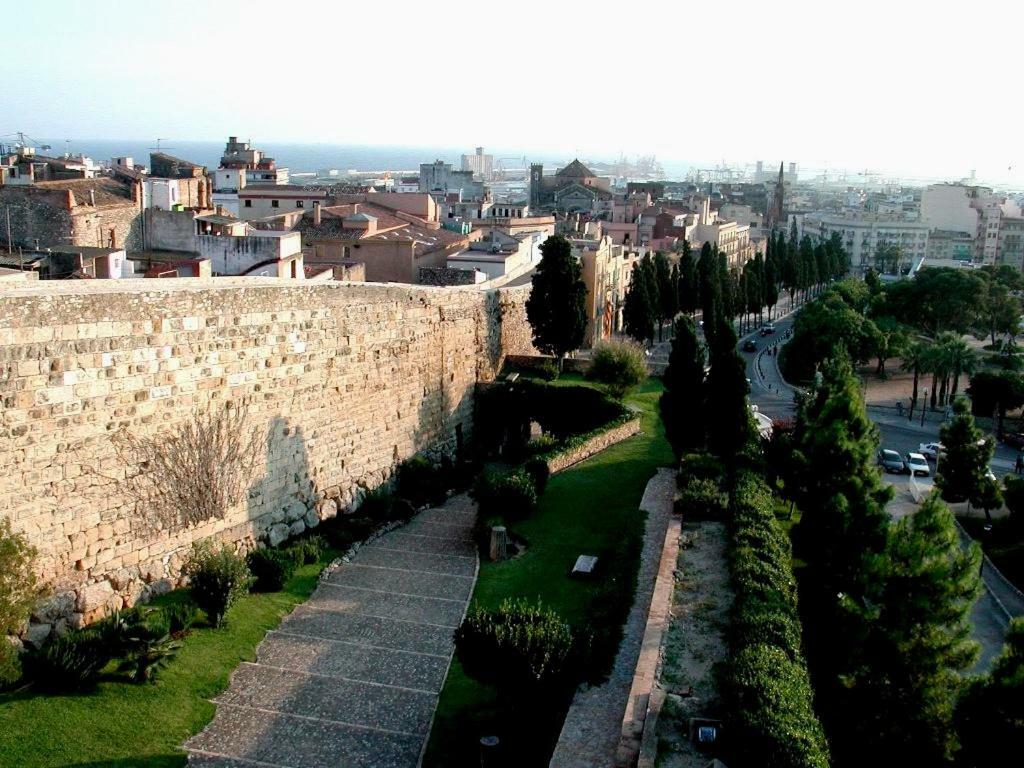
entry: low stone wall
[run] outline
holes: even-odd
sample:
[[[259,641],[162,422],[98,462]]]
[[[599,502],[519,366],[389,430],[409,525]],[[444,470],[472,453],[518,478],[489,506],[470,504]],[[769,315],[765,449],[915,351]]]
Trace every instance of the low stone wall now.
[[[632,436],[640,431],[640,418],[636,417],[620,425],[594,435],[580,444],[565,450],[547,460],[549,471],[553,474],[572,466],[602,451],[607,448]]]

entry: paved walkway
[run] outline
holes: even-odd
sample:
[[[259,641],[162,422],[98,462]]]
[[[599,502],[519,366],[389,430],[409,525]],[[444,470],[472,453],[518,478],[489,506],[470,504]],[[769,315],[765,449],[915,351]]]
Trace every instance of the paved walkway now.
[[[623,636],[610,677],[604,684],[577,692],[566,718],[550,763],[550,768],[590,768],[615,765],[626,708],[641,647],[667,525],[672,513],[675,488],[675,476],[672,470],[663,468],[647,483],[640,508],[648,513],[634,602],[624,628]]]
[[[478,565],[471,532],[476,510],[464,494],[450,499],[444,506],[422,512],[408,524],[360,548],[354,558],[328,574],[310,598],[267,635],[257,650],[257,663],[242,663],[233,674],[230,687],[216,699],[217,714],[209,726],[186,743],[190,765],[205,768],[360,768],[414,768],[418,765],[453,652],[453,632],[462,620],[474,586]]]

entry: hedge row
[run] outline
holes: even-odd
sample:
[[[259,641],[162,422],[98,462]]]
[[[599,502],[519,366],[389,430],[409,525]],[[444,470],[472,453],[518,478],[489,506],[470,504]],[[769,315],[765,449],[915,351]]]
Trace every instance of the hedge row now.
[[[730,700],[731,744],[739,764],[772,768],[827,768],[830,764],[829,748],[821,725],[813,709],[813,694],[802,649],[795,579],[792,571],[790,542],[775,517],[772,493],[760,476],[744,471],[737,478],[730,500],[731,571],[735,595],[732,617],[732,657],[727,676],[726,694]]]

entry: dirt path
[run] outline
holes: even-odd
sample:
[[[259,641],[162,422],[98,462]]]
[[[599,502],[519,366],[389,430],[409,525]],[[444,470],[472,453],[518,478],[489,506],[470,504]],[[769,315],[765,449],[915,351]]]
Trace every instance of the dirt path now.
[[[722,522],[684,522],[681,534],[676,584],[673,596],[672,617],[658,683],[668,694],[657,726],[658,748],[657,765],[661,768],[702,768],[708,764],[710,756],[697,750],[688,737],[688,720],[693,717],[720,716],[720,703],[715,678],[716,666],[726,661],[728,656],[727,631],[733,596],[729,577],[726,528]]]

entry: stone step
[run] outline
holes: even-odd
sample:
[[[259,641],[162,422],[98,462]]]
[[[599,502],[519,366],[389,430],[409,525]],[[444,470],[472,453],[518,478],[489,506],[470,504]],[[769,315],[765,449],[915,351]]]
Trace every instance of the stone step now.
[[[216,704],[246,707],[398,732],[426,734],[437,696],[433,693],[346,680],[279,669],[259,664],[244,663],[234,671],[230,688],[215,699]]]
[[[333,613],[314,609],[306,605],[300,605],[279,626],[279,631],[307,636],[384,648],[433,654],[447,657],[451,653],[453,632],[449,627],[398,621],[383,618],[344,613]]]
[[[367,646],[340,641],[336,641],[272,631],[261,644],[257,652],[257,661],[262,664],[295,671],[436,692],[443,686],[448,660],[446,656],[434,655]]]
[[[465,602],[439,598],[405,595],[332,584],[328,582],[321,585],[307,603],[308,607],[325,611],[347,612],[362,615],[455,628],[461,621]]]
[[[327,580],[330,584],[386,590],[406,594],[462,600],[467,600],[471,595],[474,581],[469,577],[416,572],[392,568],[369,566],[355,562],[345,564],[331,573]]]
[[[466,508],[433,508],[427,509],[417,514],[414,520],[419,521],[467,526],[472,526],[476,520],[476,513],[475,506]]]
[[[186,750],[201,753],[196,757],[224,758],[261,763],[267,767],[300,768],[416,768],[423,740],[422,735],[394,733],[378,729],[368,729],[328,721],[220,704],[215,720],[204,731],[186,742]],[[233,766],[223,762],[218,765]]]
[[[430,535],[426,536],[417,534],[407,533],[403,531],[394,531],[375,541],[370,546],[378,546],[407,551],[432,554],[459,555],[468,556],[472,555],[472,547],[467,540],[456,540],[440,538]]]
[[[463,541],[472,541],[473,526],[456,523],[442,523],[413,519],[399,530],[404,533]]]
[[[371,565],[430,573],[467,576],[474,577],[476,570],[476,558],[471,556],[440,555],[405,551],[386,547],[378,541],[360,548],[353,561],[360,564]]]

